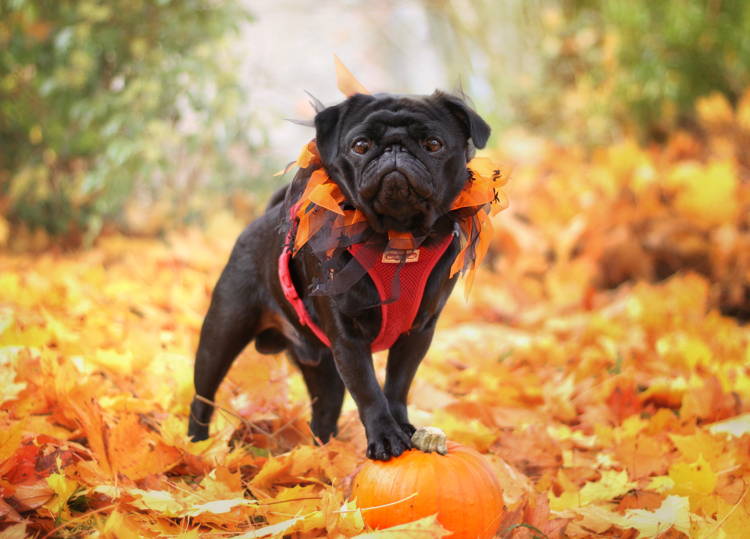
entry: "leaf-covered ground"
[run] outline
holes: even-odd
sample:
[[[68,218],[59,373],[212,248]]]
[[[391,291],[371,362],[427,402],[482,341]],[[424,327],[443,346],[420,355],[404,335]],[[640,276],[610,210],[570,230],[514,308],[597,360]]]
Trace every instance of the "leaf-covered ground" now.
[[[702,141],[678,132],[663,149],[643,149],[631,141],[584,158],[577,150],[517,136],[506,140],[501,158],[513,166],[510,185],[511,210],[498,216],[493,263],[479,273],[466,303],[462,289],[453,295],[410,394],[410,414],[414,424],[440,426],[450,438],[486,453],[502,481],[507,512],[499,527],[502,536],[744,538],[750,526],[750,328],[718,311],[742,313],[750,275],[748,170],[739,149],[750,132],[750,98],[744,107],[735,111],[716,98],[701,103],[708,138]],[[339,438],[322,447],[313,445],[307,422],[310,407],[301,378],[283,357],[261,356],[249,348],[238,359],[221,388],[210,441],[190,444],[185,435],[192,384],[192,359],[210,292],[241,225],[219,214],[206,230],[177,232],[162,241],[106,236],[92,249],[74,254],[0,255],[0,536],[136,537],[265,536],[348,537],[368,532],[356,507],[348,498],[351,480],[364,457],[364,434],[351,401],[345,405]],[[437,536],[441,527],[428,519],[401,529],[401,536]],[[383,355],[375,359],[382,374]]]

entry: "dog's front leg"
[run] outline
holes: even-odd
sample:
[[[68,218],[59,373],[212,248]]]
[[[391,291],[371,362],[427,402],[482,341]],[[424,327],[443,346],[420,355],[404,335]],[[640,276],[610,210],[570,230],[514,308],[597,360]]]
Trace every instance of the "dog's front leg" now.
[[[376,460],[386,460],[399,455],[411,447],[410,438],[400,427],[391,414],[387,400],[376,379],[369,344],[360,339],[340,338],[331,344],[335,362],[342,379],[357,405],[360,417],[366,431],[367,441],[367,457]]]
[[[431,343],[435,327],[434,319],[426,328],[401,335],[390,349],[387,362],[384,392],[392,416],[406,434],[410,436],[414,433],[415,429],[408,419],[407,408],[407,398],[410,387],[417,370]]]

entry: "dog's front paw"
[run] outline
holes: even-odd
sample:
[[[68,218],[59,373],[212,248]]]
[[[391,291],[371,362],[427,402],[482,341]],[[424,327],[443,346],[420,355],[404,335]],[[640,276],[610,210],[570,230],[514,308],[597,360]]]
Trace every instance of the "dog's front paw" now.
[[[407,422],[399,422],[399,425],[402,431],[411,439],[411,436],[416,432],[416,428],[411,424]]]
[[[412,447],[410,436],[406,434],[392,418],[390,420],[381,422],[367,429],[367,435],[368,445],[366,454],[368,458],[375,460],[381,460],[385,461],[398,456]]]

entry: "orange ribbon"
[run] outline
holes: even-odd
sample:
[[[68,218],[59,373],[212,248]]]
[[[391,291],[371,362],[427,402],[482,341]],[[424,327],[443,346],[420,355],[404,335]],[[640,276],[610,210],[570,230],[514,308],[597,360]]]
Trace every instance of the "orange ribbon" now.
[[[507,197],[501,188],[506,182],[499,169],[491,160],[485,157],[479,157],[471,160],[466,166],[470,173],[470,178],[451,206],[451,211],[467,208],[476,208],[476,212],[466,212],[468,217],[458,218],[457,222],[460,229],[461,248],[451,267],[450,277],[459,272],[467,279],[467,289],[473,280],[473,275],[487,252],[492,236],[492,222],[490,218],[509,206]],[[339,234],[352,225],[367,220],[361,210],[342,209],[345,198],[340,188],[328,175],[322,166],[314,139],[304,147],[296,162],[289,165],[304,168],[316,166],[299,201],[297,213],[298,225],[294,246],[295,253],[330,220],[330,212],[335,213],[332,230],[325,232]],[[389,230],[389,244],[394,248],[410,249],[417,246],[412,234]]]

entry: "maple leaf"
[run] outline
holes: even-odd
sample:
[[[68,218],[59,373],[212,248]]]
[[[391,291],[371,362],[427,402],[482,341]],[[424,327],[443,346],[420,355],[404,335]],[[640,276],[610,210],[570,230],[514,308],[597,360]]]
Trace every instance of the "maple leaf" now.
[[[105,537],[110,537],[120,539],[140,539],[143,535],[143,530],[138,526],[125,514],[116,510],[111,513],[107,518],[102,527],[102,531]]]
[[[173,467],[180,461],[181,457],[178,450],[163,443],[148,429],[141,423],[137,414],[123,414],[116,425],[109,429],[107,441],[108,456],[114,470],[133,480],[139,480],[149,475],[162,473]]]
[[[617,458],[626,468],[628,475],[634,479],[638,479],[656,474],[661,474],[665,472],[669,464],[668,451],[669,446],[666,442],[650,436],[638,435],[626,437],[613,448]]]
[[[665,147],[642,147],[631,137],[591,154],[513,132],[471,165],[488,180],[463,194],[456,204],[491,200],[508,175],[497,177],[491,162],[513,162],[513,207],[491,219],[491,233],[480,239],[494,270],[478,269],[468,303],[456,293],[448,300],[432,345],[410,393],[409,414],[414,424],[440,424],[455,439],[486,453],[502,479],[507,510],[501,528],[510,537],[669,536],[742,537],[750,527],[750,501],[746,481],[750,450],[750,345],[749,329],[714,309],[745,306],[750,277],[749,186],[743,175],[743,155],[731,158],[729,132],[750,133],[750,89],[735,107],[714,95],[698,105],[705,141],[685,132],[671,134]],[[366,532],[359,509],[346,499],[366,442],[353,402],[346,400],[337,438],[321,447],[311,445],[307,393],[303,378],[283,360],[246,350],[236,360],[216,398],[221,410],[212,421],[212,438],[194,444],[184,434],[193,388],[193,355],[213,284],[243,225],[226,212],[216,212],[203,227],[169,231],[167,241],[107,234],[88,250],[63,254],[0,254],[0,495],[0,518],[10,523],[3,535],[45,535],[53,515],[62,535],[76,533],[83,521],[72,501],[81,491],[94,514],[85,519],[86,530],[104,537],[176,536],[192,539],[211,533],[265,537],[285,535],[347,537]],[[363,536],[440,536],[434,519]],[[332,188],[309,185],[312,199],[336,213],[341,202]],[[348,94],[367,90],[340,68],[340,89]],[[310,143],[293,164],[309,168],[320,159]],[[375,369],[382,376],[388,359],[376,354]],[[323,225],[312,216],[305,224],[308,234]]]
[[[431,515],[412,522],[361,534],[354,537],[357,539],[384,539],[388,538],[403,539],[412,539],[416,537],[442,538],[452,533],[442,527],[438,521],[436,515]]]
[[[690,525],[689,501],[685,497],[675,496],[667,496],[660,507],[653,511],[638,509],[632,509],[626,510],[624,516],[599,506],[590,506],[580,508],[575,511],[591,521],[598,521],[608,525],[605,530],[612,525],[624,529],[635,528],[638,532],[637,538],[646,537],[656,537],[672,528],[685,534],[689,533]]]
[[[299,517],[294,517],[275,524],[261,527],[251,531],[234,536],[234,539],[253,539],[271,536],[279,536],[288,531],[291,531],[299,522],[304,520],[307,517],[301,516]]]
[[[612,500],[627,493],[631,489],[635,488],[636,484],[628,479],[628,475],[626,471],[617,472],[613,470],[607,470],[602,472],[602,476],[598,481],[588,482],[579,490],[565,492],[558,497],[550,493],[550,508],[555,511],[562,511],[573,508],[585,506],[595,502]]]
[[[672,493],[681,496],[688,496],[691,502],[691,507],[696,507],[698,503],[714,492],[718,481],[717,474],[713,471],[711,466],[701,454],[695,462],[677,462],[672,465],[669,470],[669,477],[674,483]]]
[[[135,488],[127,490],[128,494],[135,496],[135,500],[129,503],[135,507],[141,509],[153,511],[163,514],[167,516],[178,517],[183,515],[187,509],[186,505],[183,501],[179,500],[170,492],[161,490],[144,490]],[[114,497],[118,497],[117,492],[113,492]],[[99,491],[105,491],[100,488]]]
[[[2,347],[0,350],[0,405],[17,398],[20,392],[27,388],[27,383],[23,381],[16,382],[17,373],[14,365],[16,355],[21,351],[21,347]]]
[[[13,423],[9,428],[0,429],[0,472],[5,467],[1,465],[14,454],[20,446],[23,438],[23,433],[25,426],[21,421]]]
[[[62,509],[66,507],[68,501],[78,488],[77,482],[68,478],[64,475],[59,473],[53,473],[46,478],[46,482],[56,496],[44,505],[56,516]]]

